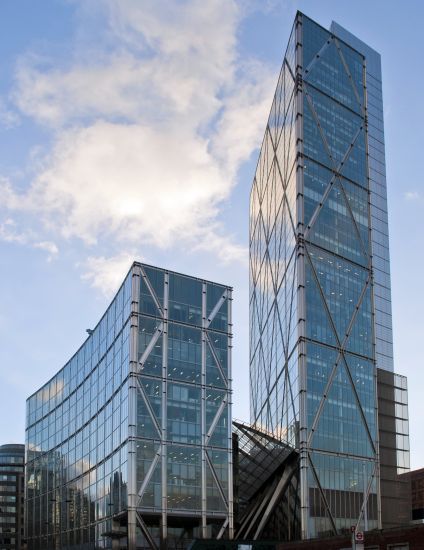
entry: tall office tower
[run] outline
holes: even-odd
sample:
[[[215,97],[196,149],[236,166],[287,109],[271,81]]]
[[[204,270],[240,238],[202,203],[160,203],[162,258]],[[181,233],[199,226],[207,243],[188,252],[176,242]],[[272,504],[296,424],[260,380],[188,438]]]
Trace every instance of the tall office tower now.
[[[251,193],[250,214],[250,296],[251,338],[250,342],[251,422],[274,435],[299,452],[300,512],[298,516],[299,534],[306,538],[358,528],[370,529],[381,525],[379,450],[377,418],[377,367],[393,371],[390,288],[380,55],[333,22],[330,32],[301,13],[297,13],[280,74],[262,146]]]
[[[231,288],[141,264],[135,263],[105,314],[78,351],[62,369],[27,401],[26,527],[29,550],[97,548],[186,548],[192,538],[221,537],[231,536],[233,531],[232,493],[231,374]]]
[[[25,446],[18,444],[5,444],[0,447],[0,550],[21,550],[24,530],[24,468]]]

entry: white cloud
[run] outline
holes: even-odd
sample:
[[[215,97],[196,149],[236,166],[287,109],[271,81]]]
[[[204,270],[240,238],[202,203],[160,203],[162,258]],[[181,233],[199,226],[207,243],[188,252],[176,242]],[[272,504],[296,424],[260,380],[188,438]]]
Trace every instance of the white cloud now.
[[[40,122],[55,126],[84,117],[118,117],[152,123],[178,117],[182,123],[195,127],[213,117],[222,105],[219,95],[220,89],[229,82],[236,67],[236,33],[241,14],[236,2],[231,0],[214,0],[208,3],[198,0],[190,0],[185,2],[124,0],[118,2],[106,0],[103,5],[109,16],[108,32],[112,35],[113,51],[100,51],[90,59],[78,59],[67,71],[50,65],[47,59],[32,54],[23,58],[16,69],[17,88],[13,96],[20,109]],[[82,2],[81,9],[87,8]],[[89,7],[93,3],[86,0]]]
[[[44,171],[40,173],[28,192],[19,197],[8,188],[4,188],[3,193],[7,205],[11,208],[36,211],[66,238],[77,237],[92,245],[102,237],[123,242],[140,242],[141,238],[158,246],[168,246],[178,238],[195,238],[216,214],[218,202],[227,196],[230,189],[225,177],[207,150],[207,141],[184,131],[169,130],[165,132],[140,125],[127,125],[99,122],[89,127],[63,132]]]
[[[79,238],[88,246],[104,247],[96,259],[90,254],[86,278],[94,285],[109,288],[117,270],[124,260],[118,255],[109,261],[106,256],[123,247],[133,247],[139,257],[145,243],[169,249],[179,243],[187,243],[192,251],[210,248],[221,261],[245,262],[246,249],[226,235],[219,219],[220,206],[229,196],[236,182],[237,169],[260,143],[276,77],[268,67],[254,60],[241,61],[237,51],[237,31],[243,14],[238,3],[231,0],[189,0],[179,3],[159,0],[108,0],[103,3],[109,25],[106,32],[110,47],[98,50],[89,60],[76,57],[66,70],[33,55],[26,56],[17,67],[14,99],[21,112],[53,130],[54,142],[50,152],[37,162],[38,171],[27,190],[18,193],[9,183],[0,184],[5,206],[9,212],[21,213],[38,226],[41,220],[45,237],[38,244],[52,241],[51,234],[67,239]],[[86,0],[80,9],[100,9],[98,4]],[[98,279],[89,274],[111,271]]]
[[[16,228],[16,225],[13,219],[9,218],[0,223],[0,241],[11,243],[22,244],[26,244],[28,240],[27,236]]]
[[[56,244],[50,241],[42,241],[38,242],[35,242],[33,245],[34,248],[37,248],[45,251],[49,254],[48,257],[48,261],[50,261],[58,254],[59,250]]]
[[[223,161],[232,173],[236,172],[241,163],[246,160],[259,145],[265,129],[265,125],[270,109],[278,75],[273,73],[270,69],[257,61],[252,61],[241,66],[241,73],[235,82],[231,93],[227,98],[222,114],[217,125],[217,132],[212,138],[213,150],[217,157]]]
[[[407,191],[409,192],[405,192],[404,195],[405,199],[409,201],[419,200],[421,198],[419,193],[414,191]]]
[[[6,218],[4,221],[0,222],[0,242],[17,244],[43,250],[48,253],[48,261],[51,261],[54,256],[58,254],[58,248],[55,243],[48,241],[38,241],[35,233],[31,231],[24,231],[20,229],[14,219],[10,218]]]
[[[130,268],[134,259],[134,254],[124,252],[115,256],[107,258],[103,256],[99,257],[90,257],[84,262],[83,266],[84,272],[81,279],[89,281],[92,286],[99,289],[103,293],[109,296],[116,292]]]
[[[9,108],[4,100],[0,97],[0,125],[7,129],[14,128],[19,124],[20,120],[18,114],[13,110]]]
[[[17,87],[14,96],[17,105],[25,114],[32,117],[40,123],[53,126],[57,126],[85,116],[110,116],[135,117],[141,110],[141,102],[136,100],[136,94],[143,91],[140,82],[143,78],[142,69],[132,57],[128,55],[115,56],[103,65],[78,65],[66,72],[54,68],[43,72],[43,60],[31,55],[21,61],[16,72]]]

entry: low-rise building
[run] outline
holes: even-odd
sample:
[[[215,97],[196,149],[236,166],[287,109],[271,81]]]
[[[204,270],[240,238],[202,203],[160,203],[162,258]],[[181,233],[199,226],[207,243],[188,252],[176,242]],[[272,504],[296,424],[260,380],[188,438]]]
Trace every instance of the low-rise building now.
[[[5,444],[0,447],[0,546],[1,550],[20,550],[22,542],[24,529],[24,472],[25,446],[22,444]]]
[[[411,500],[410,513],[412,520],[417,522],[424,521],[424,468],[413,470],[401,475],[403,481],[407,483],[411,493]]]
[[[121,548],[132,549],[165,547],[186,548],[194,538],[231,537],[233,532],[232,491],[231,373],[231,288],[211,282],[135,262],[104,316],[80,348],[59,372],[28,399],[26,439],[27,451],[26,480],[27,537],[29,550]]]

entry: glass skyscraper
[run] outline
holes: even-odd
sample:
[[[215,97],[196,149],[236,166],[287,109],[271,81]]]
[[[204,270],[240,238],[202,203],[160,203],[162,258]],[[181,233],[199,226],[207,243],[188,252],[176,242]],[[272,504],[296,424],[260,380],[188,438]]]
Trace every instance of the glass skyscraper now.
[[[51,380],[27,400],[26,459],[26,533],[29,550],[68,549],[186,547],[193,538],[225,537],[233,534],[231,400],[231,288],[210,282],[141,264],[135,263],[105,314],[73,357]]]
[[[250,347],[251,423],[271,433],[299,452],[300,511],[298,518],[302,539],[347,531],[353,526],[366,530],[381,526],[379,439],[377,416],[377,367],[393,371],[390,283],[380,55],[335,23],[327,30],[299,12],[296,16],[279,77],[251,191],[250,210]]]

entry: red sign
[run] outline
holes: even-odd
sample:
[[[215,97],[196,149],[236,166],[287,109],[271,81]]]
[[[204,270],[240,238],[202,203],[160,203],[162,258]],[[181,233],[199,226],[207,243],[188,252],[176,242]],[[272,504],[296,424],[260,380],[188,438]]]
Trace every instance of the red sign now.
[[[356,542],[363,542],[364,540],[364,533],[360,531],[359,531],[355,533],[355,538]]]

